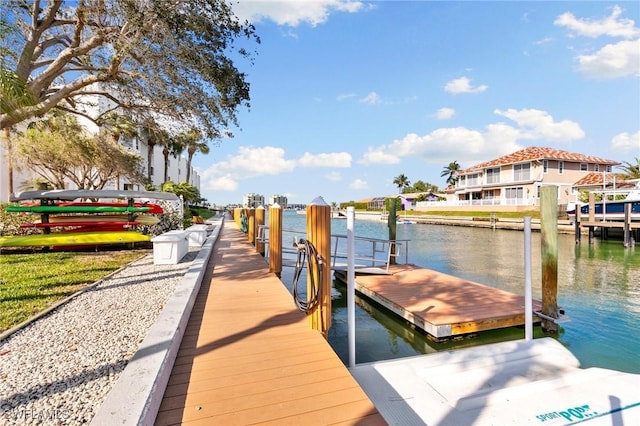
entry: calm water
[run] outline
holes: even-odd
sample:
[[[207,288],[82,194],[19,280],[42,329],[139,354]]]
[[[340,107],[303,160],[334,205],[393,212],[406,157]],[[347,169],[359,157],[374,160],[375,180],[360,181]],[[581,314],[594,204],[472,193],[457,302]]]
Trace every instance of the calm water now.
[[[584,238],[581,245],[575,245],[573,235],[559,235],[558,288],[558,302],[571,320],[562,324],[556,337],[579,359],[583,367],[605,367],[640,374],[640,340],[637,335],[640,328],[640,247],[625,250],[620,240],[597,241],[591,247]],[[397,239],[409,239],[409,262],[418,265],[516,293],[524,295],[524,236],[523,232],[431,225],[398,225]],[[454,348],[507,340],[524,338],[522,327],[482,333],[475,338],[441,344],[433,343],[422,334],[414,331],[393,316],[359,299],[356,308],[356,359],[358,363],[402,357]],[[334,283],[333,324],[329,334],[329,341],[344,363],[348,361],[347,346],[346,296],[342,285]],[[355,235],[359,237],[388,238],[387,222],[355,221]],[[532,235],[533,285],[533,296],[541,299],[540,234],[535,231]],[[284,229],[306,230],[306,216],[285,211],[283,219]],[[332,234],[346,234],[346,220],[332,220]],[[293,268],[283,268],[282,281],[291,288]],[[542,336],[542,331],[536,326],[535,337]]]

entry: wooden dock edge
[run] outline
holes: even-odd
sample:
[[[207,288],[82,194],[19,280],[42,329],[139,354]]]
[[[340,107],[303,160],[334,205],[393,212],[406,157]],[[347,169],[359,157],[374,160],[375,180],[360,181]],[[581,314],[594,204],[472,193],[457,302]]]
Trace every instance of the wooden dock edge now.
[[[109,426],[117,424],[128,425],[152,425],[157,415],[182,339],[188,321],[202,282],[215,243],[218,239],[225,219],[221,219],[216,225],[182,280],[176,286],[174,293],[169,299],[137,351],[127,365],[94,416],[90,424],[96,426]]]

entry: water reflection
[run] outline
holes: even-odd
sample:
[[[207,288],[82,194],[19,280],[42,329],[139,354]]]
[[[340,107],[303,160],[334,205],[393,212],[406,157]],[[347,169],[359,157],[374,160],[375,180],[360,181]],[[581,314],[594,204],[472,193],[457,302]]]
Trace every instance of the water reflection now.
[[[584,367],[596,366],[640,373],[640,341],[637,337],[637,331],[640,327],[640,255],[638,248],[625,249],[620,240],[596,241],[590,246],[584,237],[581,245],[576,245],[573,235],[558,235],[558,301],[572,320],[563,324],[558,338],[581,362]],[[524,293],[523,232],[416,224],[398,227],[397,239],[411,239],[409,262],[425,267],[519,294]],[[498,341],[523,338],[523,329],[515,328],[482,333],[474,339],[438,345],[393,316],[363,300],[357,300],[356,329],[357,362],[363,362],[400,357]],[[346,363],[346,299],[341,285],[336,285],[337,292],[333,312],[333,325],[329,333],[329,341]],[[532,233],[532,276],[534,298],[541,298],[540,233]],[[387,230],[385,223],[356,221],[356,236],[386,238]],[[285,226],[294,229],[305,229],[305,216],[285,215]],[[346,234],[346,225],[344,220],[333,220],[332,234]],[[283,282],[287,283],[286,271],[283,271]],[[539,328],[534,334],[541,335]]]

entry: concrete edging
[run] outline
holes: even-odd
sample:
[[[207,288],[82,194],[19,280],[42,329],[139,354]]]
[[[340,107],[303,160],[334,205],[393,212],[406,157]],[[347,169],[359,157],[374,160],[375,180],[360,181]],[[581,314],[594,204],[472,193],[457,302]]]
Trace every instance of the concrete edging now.
[[[99,426],[128,425],[153,425],[169,379],[185,329],[200,288],[205,271],[224,222],[220,220],[205,243],[171,296],[144,340],[109,393],[91,421],[91,425]]]

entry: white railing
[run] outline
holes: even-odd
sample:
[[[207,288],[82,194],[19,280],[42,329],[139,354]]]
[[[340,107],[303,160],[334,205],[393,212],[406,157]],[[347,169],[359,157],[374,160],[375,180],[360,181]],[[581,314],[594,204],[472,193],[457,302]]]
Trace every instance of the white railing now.
[[[375,267],[384,268],[387,272],[393,259],[398,263],[408,264],[408,248],[409,240],[390,240],[362,237],[354,237],[355,243],[355,255],[356,269],[371,268]],[[306,231],[282,229],[282,243],[283,266],[295,266],[297,255],[296,243],[306,238]],[[347,266],[347,235],[341,235],[331,234],[331,270],[345,270]],[[259,225],[256,240],[268,246],[269,238],[269,227],[265,225]],[[264,256],[268,259],[269,251],[266,246]]]
[[[533,198],[527,199],[486,199],[464,200],[434,201],[424,201],[416,202],[416,207],[448,207],[471,206],[533,206],[537,205],[537,199]]]

